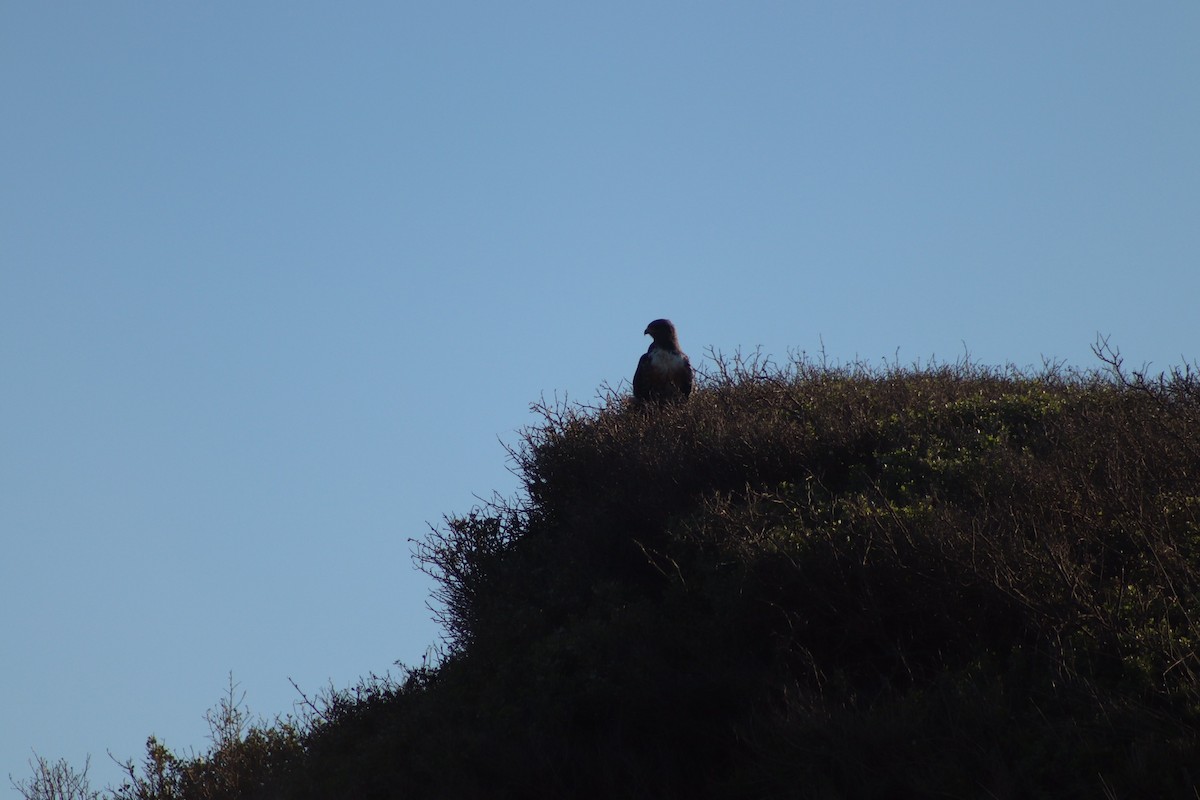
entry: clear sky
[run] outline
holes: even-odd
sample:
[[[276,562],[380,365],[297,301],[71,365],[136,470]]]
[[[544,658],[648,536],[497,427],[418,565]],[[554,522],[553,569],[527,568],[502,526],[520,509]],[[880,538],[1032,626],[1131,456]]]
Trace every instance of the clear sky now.
[[[231,671],[257,714],[289,713],[297,699],[289,677],[310,693],[420,658],[439,633],[425,605],[431,585],[411,564],[409,539],[485,497],[517,491],[504,451],[542,396],[592,400],[599,385],[629,380],[651,318],[671,316],[696,363],[708,349],[819,350],[841,360],[955,360],[966,350],[983,363],[1096,365],[1088,346],[1108,334],[1133,364],[1164,368],[1200,356],[1196,312],[1200,286],[1200,3],[954,2],[570,3],[6,2],[0,8],[0,782],[27,777],[30,751],[80,764],[89,752],[100,785],[117,778],[107,754],[138,758],[150,733],[181,750],[206,745],[203,713],[218,701]]]

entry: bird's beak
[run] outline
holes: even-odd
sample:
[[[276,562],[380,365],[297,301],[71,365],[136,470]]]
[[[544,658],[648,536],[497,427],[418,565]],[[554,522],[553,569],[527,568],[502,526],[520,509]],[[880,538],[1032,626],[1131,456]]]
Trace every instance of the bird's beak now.
[[[643,334],[646,335],[650,335],[650,330],[648,326],[644,331]]]

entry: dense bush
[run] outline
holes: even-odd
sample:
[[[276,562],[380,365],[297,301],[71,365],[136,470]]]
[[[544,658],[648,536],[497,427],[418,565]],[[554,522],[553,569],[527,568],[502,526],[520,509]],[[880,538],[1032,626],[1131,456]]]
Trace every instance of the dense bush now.
[[[525,486],[521,496],[451,518],[416,545],[418,564],[439,580],[438,609],[448,637],[439,663],[324,696],[305,720],[230,734],[207,756],[172,762],[164,750],[146,763],[169,765],[162,792],[118,793],[119,797],[815,797],[1194,797],[1200,778],[1200,381],[1187,367],[1155,379],[1125,370],[1118,355],[1100,343],[1104,371],[988,369],[966,363],[918,368],[833,367],[798,357],[781,367],[759,358],[714,359],[688,404],[636,409],[612,392],[597,407],[537,406],[543,418],[511,453]]]
[[[452,520],[422,553],[442,581],[447,626],[464,661],[518,660],[524,673],[562,690],[561,705],[536,717],[522,700],[522,721],[536,728],[578,717],[593,691],[600,724],[629,751],[621,776],[655,794],[774,795],[893,796],[898,792],[1027,796],[1031,793],[1143,795],[1146,785],[1191,796],[1199,703],[1196,647],[1200,553],[1200,396],[1194,375],[1185,370],[1155,381],[1124,372],[1115,354],[1101,349],[1113,370],[1082,374],[1050,366],[1034,373],[959,365],[919,369],[825,368],[800,359],[780,370],[762,362],[721,362],[688,405],[638,414],[613,397],[600,409],[542,408],[545,420],[513,455],[525,480],[526,504]],[[560,748],[581,734],[569,729],[538,748]]]

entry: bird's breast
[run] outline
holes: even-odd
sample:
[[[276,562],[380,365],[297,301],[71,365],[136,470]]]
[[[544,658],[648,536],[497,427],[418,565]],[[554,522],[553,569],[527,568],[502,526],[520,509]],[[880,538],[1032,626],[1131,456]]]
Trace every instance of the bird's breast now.
[[[656,349],[650,353],[652,366],[657,370],[666,371],[672,371],[678,369],[685,363],[685,359],[681,354],[668,351],[661,349]]]

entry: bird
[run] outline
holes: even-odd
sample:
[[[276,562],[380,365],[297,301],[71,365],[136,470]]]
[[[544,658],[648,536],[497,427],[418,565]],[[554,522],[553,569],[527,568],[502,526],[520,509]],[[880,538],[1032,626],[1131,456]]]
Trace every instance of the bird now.
[[[653,340],[646,353],[640,357],[632,382],[635,399],[642,402],[686,401],[691,392],[693,384],[693,373],[688,356],[681,351],[674,323],[667,319],[656,319],[648,324],[643,334],[651,336]]]

